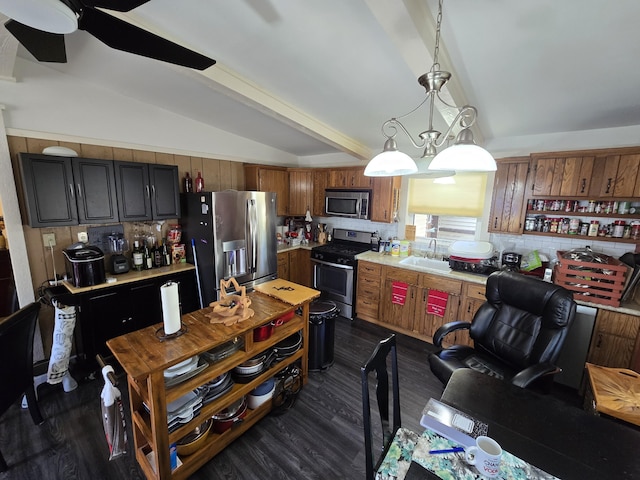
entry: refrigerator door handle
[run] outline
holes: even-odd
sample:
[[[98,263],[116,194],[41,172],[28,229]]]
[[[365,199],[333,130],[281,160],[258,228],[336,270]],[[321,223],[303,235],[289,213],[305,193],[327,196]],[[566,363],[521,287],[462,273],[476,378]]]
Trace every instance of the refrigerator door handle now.
[[[255,273],[257,269],[257,261],[256,257],[257,253],[257,209],[256,204],[254,199],[250,199],[247,201],[248,211],[248,216],[250,248],[251,253],[250,264],[250,273]]]

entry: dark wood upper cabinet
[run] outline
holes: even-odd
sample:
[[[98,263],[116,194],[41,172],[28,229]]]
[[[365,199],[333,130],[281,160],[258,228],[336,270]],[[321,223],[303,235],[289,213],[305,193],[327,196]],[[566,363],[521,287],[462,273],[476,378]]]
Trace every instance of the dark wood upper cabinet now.
[[[28,224],[32,227],[63,226],[78,225],[78,216],[71,159],[67,157],[61,157],[20,153],[20,166],[27,212]]]
[[[178,166],[115,161],[116,183],[119,217],[120,221],[142,221],[177,218],[180,216],[178,170]]]
[[[78,211],[78,220],[80,224],[90,224],[113,223],[118,221],[118,214],[115,181],[113,161],[80,158],[72,160],[72,166]]]

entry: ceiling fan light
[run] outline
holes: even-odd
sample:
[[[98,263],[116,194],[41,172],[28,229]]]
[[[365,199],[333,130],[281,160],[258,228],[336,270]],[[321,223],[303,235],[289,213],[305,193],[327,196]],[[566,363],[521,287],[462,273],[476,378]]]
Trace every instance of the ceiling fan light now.
[[[78,27],[78,21],[75,12],[65,4],[59,0],[0,0],[0,12],[12,19],[27,26],[46,32],[60,34],[66,34],[76,31]]]
[[[378,177],[408,175],[417,172],[417,167],[415,161],[407,155],[397,150],[396,141],[392,138],[388,138],[381,153],[375,156],[368,164],[365,169],[364,174],[366,176]]]

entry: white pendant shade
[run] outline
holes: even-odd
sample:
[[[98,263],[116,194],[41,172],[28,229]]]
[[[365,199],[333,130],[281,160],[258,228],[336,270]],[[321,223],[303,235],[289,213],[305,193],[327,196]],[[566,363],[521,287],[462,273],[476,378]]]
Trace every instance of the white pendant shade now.
[[[429,166],[429,170],[481,171],[495,171],[497,168],[495,160],[490,153],[478,145],[468,144],[461,144],[459,145],[453,145],[440,152],[433,160]]]
[[[59,0],[0,0],[0,12],[12,19],[18,22],[36,29],[51,33],[62,34],[70,33],[76,31],[78,27],[77,18],[76,14],[67,6]]]
[[[368,164],[364,172],[364,176],[395,176],[412,174],[418,171],[415,161],[407,155],[397,150],[388,150],[382,152],[374,157]]]

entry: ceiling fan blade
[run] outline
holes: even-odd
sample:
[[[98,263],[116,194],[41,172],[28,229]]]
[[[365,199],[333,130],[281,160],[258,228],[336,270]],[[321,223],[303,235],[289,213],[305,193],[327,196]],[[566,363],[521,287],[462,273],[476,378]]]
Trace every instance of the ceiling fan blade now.
[[[123,12],[127,12],[132,10],[143,4],[147,3],[150,0],[83,0],[83,5],[91,7],[97,7],[115,11]]]
[[[67,60],[65,46],[64,35],[60,34],[45,32],[28,26],[14,20],[8,20],[5,24],[6,29],[39,61],[61,63],[66,63]]]
[[[79,28],[86,31],[107,45],[115,49],[199,70],[203,70],[213,65],[216,61],[149,32],[96,9],[85,7],[78,21]]]

